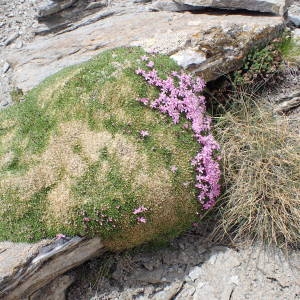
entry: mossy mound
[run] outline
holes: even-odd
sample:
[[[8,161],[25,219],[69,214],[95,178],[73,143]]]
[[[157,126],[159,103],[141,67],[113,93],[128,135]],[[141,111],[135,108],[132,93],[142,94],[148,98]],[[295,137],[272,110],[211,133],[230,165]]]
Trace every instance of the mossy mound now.
[[[190,163],[198,148],[190,130],[184,129],[182,124],[174,125],[169,118],[142,105],[135,99],[143,97],[153,98],[158,95],[158,91],[147,84],[143,78],[135,74],[136,69],[145,65],[139,58],[145,53],[140,48],[119,48],[102,54],[89,62],[66,69],[50,77],[26,95],[26,100],[0,112],[0,240],[21,241],[35,241],[58,234],[92,236],[100,235],[111,249],[117,250],[131,247],[152,240],[174,236],[186,229],[195,219],[198,206],[195,195],[194,182],[195,173]],[[166,76],[179,67],[166,56],[156,56],[153,60],[160,76]],[[148,210],[137,214],[132,212],[142,205]],[[147,131],[149,136],[142,137],[140,131]],[[146,223],[136,220],[140,217],[146,219]]]

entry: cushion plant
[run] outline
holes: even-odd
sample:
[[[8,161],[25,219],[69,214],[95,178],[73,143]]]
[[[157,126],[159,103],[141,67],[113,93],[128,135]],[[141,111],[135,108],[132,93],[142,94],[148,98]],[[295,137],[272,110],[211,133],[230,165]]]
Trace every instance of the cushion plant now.
[[[107,246],[113,250],[129,248],[148,241],[175,236],[190,226],[201,209],[197,200],[195,164],[190,163],[197,153],[199,145],[189,125],[181,119],[175,122],[167,115],[143,105],[138,99],[155,99],[159,94],[157,87],[148,84],[144,78],[135,71],[143,66],[147,69],[144,51],[138,48],[120,48],[105,52],[88,62],[65,69],[47,79],[25,95],[25,100],[0,112],[0,240],[33,242],[45,238],[54,237],[58,234],[89,236],[101,236]],[[179,71],[178,67],[170,58],[156,54],[148,64],[148,68],[153,64],[161,78],[166,78],[173,71]]]

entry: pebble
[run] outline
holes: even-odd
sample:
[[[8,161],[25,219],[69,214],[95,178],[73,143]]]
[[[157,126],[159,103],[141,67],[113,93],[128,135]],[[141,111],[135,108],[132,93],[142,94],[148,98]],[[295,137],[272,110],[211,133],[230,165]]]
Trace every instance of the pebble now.
[[[2,69],[2,73],[5,74],[10,68],[10,64],[7,62],[5,62]]]
[[[15,33],[11,35],[6,39],[6,41],[4,43],[5,46],[7,46],[14,42],[19,36],[19,33]]]

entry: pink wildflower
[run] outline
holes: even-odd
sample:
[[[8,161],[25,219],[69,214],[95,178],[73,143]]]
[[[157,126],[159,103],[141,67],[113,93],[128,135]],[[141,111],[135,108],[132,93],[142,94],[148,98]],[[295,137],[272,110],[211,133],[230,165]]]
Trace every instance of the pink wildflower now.
[[[148,51],[146,51],[150,54],[157,54],[158,52],[158,50],[156,49],[151,49]]]
[[[144,55],[140,57],[142,61],[148,61],[149,57],[145,55]]]
[[[140,206],[140,207],[134,210],[133,213],[134,214],[138,214],[144,212],[148,210],[146,207],[142,206]]]
[[[194,79],[191,75],[173,72],[171,76],[166,79],[161,79],[155,69],[148,71],[139,69],[135,72],[144,77],[148,84],[157,87],[160,91],[159,97],[150,103],[150,107],[170,116],[174,124],[179,123],[181,116],[185,117],[191,124],[191,128],[197,141],[201,148],[190,164],[195,167],[196,173],[196,187],[199,191],[198,198],[204,209],[208,209],[214,206],[216,198],[220,195],[220,187],[219,183],[221,174],[218,161],[220,157],[216,157],[215,152],[221,149],[219,145],[210,133],[211,125],[211,118],[206,113],[206,105],[204,96],[198,94],[203,91],[205,84],[204,80],[198,77]],[[153,67],[150,61],[146,66]],[[171,168],[172,172],[176,172],[176,170]]]
[[[172,166],[170,167],[172,168],[170,168],[173,173],[174,173],[179,169],[174,165]]]
[[[60,233],[56,235],[56,239],[63,239],[67,237],[63,234]]]
[[[140,135],[144,138],[149,136],[149,132],[145,130],[141,130],[140,133]]]
[[[145,105],[147,105],[149,103],[149,99],[147,98],[141,98],[137,100],[139,101]]]
[[[90,218],[86,217],[84,217],[83,220],[85,222],[89,222],[90,220]]]
[[[154,62],[153,61],[149,61],[147,65],[147,67],[152,68],[154,67]]]
[[[138,217],[137,220],[139,223],[146,223],[147,221],[147,219],[143,217]]]

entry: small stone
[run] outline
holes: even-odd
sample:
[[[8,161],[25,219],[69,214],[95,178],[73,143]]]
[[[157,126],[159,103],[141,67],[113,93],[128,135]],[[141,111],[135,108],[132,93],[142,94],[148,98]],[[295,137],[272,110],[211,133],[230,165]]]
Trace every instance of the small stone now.
[[[16,46],[16,49],[21,49],[23,46],[23,41],[19,40],[21,41],[17,41],[15,48]]]
[[[145,270],[140,270],[138,271],[134,274],[133,275],[132,279],[143,282],[154,284],[161,283],[162,281],[163,269],[157,269],[157,270],[145,272]]]
[[[188,49],[177,52],[176,54],[175,54],[171,56],[178,64],[184,68],[187,68],[193,65],[198,65],[205,61],[206,61],[206,56],[200,52],[198,52],[192,49]]]
[[[151,299],[155,300],[159,300],[174,299],[174,298],[180,289],[182,287],[183,283],[179,281],[175,281],[175,282],[170,285],[169,285],[166,287],[161,291],[155,294]]]
[[[239,277],[236,275],[232,276],[230,278],[230,283],[232,283],[236,285],[240,284],[239,283]]]
[[[2,73],[5,74],[10,68],[10,64],[7,62],[5,62],[2,69]]]
[[[7,46],[13,42],[19,37],[19,33],[15,33],[11,35],[6,39],[6,41],[4,43],[5,46]]]
[[[88,10],[94,9],[97,8],[103,7],[106,5],[102,2],[92,2],[88,4],[86,8]]]
[[[10,103],[6,100],[4,100],[1,102],[1,106],[4,107],[8,106],[9,104]]]
[[[194,281],[198,279],[199,279],[199,278],[203,273],[203,271],[201,267],[198,266],[194,268],[190,271],[189,275],[188,275],[191,280]]]
[[[288,18],[290,22],[292,22],[295,26],[300,27],[300,5],[294,5],[290,7],[288,11]]]

